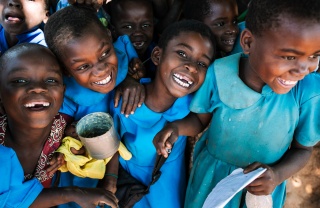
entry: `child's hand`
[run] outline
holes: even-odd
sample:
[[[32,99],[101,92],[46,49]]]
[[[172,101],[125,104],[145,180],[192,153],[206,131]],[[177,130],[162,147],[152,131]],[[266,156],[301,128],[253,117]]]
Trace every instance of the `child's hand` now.
[[[55,154],[54,152],[53,158],[50,160],[49,165],[49,166],[46,171],[48,176],[53,176],[53,175],[61,166],[65,164],[64,155],[64,154],[56,152]]]
[[[144,86],[139,83],[131,77],[127,76],[125,79],[116,89],[114,100],[115,107],[117,107],[121,96],[122,94],[122,100],[121,113],[126,115],[127,118],[130,114],[133,114],[138,106],[140,107],[144,101],[145,99],[145,90]]]
[[[118,206],[118,201],[115,195],[109,191],[106,190],[101,188],[76,188],[75,192],[76,198],[75,202],[82,207],[90,207],[94,208],[97,206],[101,206],[104,204],[111,206],[113,208],[117,208]]]
[[[79,138],[77,133],[76,132],[76,123],[74,122],[72,123],[67,125],[65,129],[65,136],[69,136],[78,140],[80,140],[80,138]]]
[[[156,135],[153,140],[153,143],[156,149],[158,155],[162,155],[166,158],[167,158],[169,153],[170,153],[174,143],[178,138],[179,134],[178,133],[178,129],[174,124],[170,123],[169,123],[159,132]]]
[[[111,176],[106,176],[107,178],[103,184],[103,188],[113,193],[114,194],[116,193],[117,187],[116,188],[117,183],[117,179]]]
[[[275,188],[279,183],[277,177],[277,175],[271,167],[257,162],[255,162],[245,168],[243,172],[245,174],[257,169],[257,168],[262,167],[267,169],[264,173],[252,182],[246,187],[249,192],[255,195],[268,195],[272,193]]]
[[[146,70],[142,62],[139,58],[133,58],[129,65],[129,67],[128,74],[132,77],[137,80],[139,80],[144,77],[146,76]]]

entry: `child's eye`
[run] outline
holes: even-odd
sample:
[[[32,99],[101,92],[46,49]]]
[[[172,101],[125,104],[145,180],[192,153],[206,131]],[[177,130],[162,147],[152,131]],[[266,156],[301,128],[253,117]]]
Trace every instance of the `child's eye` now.
[[[151,25],[149,24],[143,24],[142,27],[144,29],[151,27]]]
[[[110,51],[111,50],[106,50],[108,51],[103,52],[100,58],[100,60],[101,60],[107,57]]]
[[[81,66],[76,69],[78,71],[83,71],[89,68],[90,66],[87,64],[85,64]]]
[[[132,29],[132,26],[130,25],[126,25],[122,27],[125,29]]]
[[[202,62],[198,62],[198,65],[203,68],[207,68],[207,64],[206,64]]]
[[[320,55],[320,54],[316,54],[309,57],[311,59],[319,59]]]
[[[236,25],[238,24],[237,20],[234,20],[232,23]]]
[[[48,83],[54,83],[58,82],[56,79],[50,78],[45,81]]]
[[[27,83],[27,80],[23,79],[17,79],[12,81],[14,83]]]
[[[282,58],[286,60],[295,60],[295,57],[293,56],[283,56]]]
[[[225,23],[223,22],[219,22],[214,25],[220,27],[225,25]]]
[[[185,58],[188,56],[182,51],[178,51],[177,53],[181,56]]]

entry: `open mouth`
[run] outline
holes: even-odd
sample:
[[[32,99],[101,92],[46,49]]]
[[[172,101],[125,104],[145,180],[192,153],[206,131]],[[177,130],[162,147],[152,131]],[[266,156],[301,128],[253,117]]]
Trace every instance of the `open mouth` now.
[[[140,42],[134,42],[132,43],[135,48],[142,48],[145,44],[147,42],[143,41],[138,41]]]
[[[190,88],[192,86],[193,82],[193,81],[188,78],[188,77],[180,75],[181,74],[174,73],[173,78],[176,83],[185,88]]]
[[[109,75],[109,76],[102,80],[101,80],[93,83],[99,85],[104,85],[108,84],[111,80],[111,75]]]
[[[16,15],[10,14],[6,15],[5,16],[5,21],[9,22],[10,23],[17,23],[23,21],[23,18],[20,17]]]
[[[42,110],[47,108],[51,105],[50,104],[49,102],[45,102],[39,101],[41,102],[32,102],[24,104],[24,108],[25,107],[31,110]]]
[[[286,80],[279,78],[276,79],[280,82],[280,84],[286,87],[292,87],[296,85],[298,81],[296,81]]]
[[[230,46],[234,45],[235,41],[235,39],[223,39],[222,42],[226,45],[230,45]]]

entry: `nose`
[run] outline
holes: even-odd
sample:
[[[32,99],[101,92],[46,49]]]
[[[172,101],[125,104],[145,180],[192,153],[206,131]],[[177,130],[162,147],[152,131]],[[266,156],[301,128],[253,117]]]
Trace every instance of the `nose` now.
[[[142,35],[142,28],[138,26],[136,28],[135,26],[132,34],[133,36],[137,36]]]
[[[300,62],[297,67],[294,71],[294,73],[301,76],[302,75],[306,75],[313,71],[316,67],[316,64],[312,63],[304,62]]]
[[[93,73],[95,76],[99,76],[101,73],[105,71],[107,66],[106,65],[105,63],[99,61],[99,62],[96,63],[94,68]]]
[[[46,87],[45,83],[41,82],[35,82],[37,83],[32,83],[28,89],[28,93],[43,93],[48,91],[47,87]]]
[[[191,62],[189,62],[185,64],[186,69],[192,73],[197,73],[197,63]]]
[[[20,1],[18,0],[9,0],[8,4],[10,5],[8,6],[20,8],[21,10],[22,6],[22,5]]]
[[[233,24],[230,24],[226,32],[227,34],[231,35],[236,34],[238,30],[238,26],[237,25],[232,23]]]

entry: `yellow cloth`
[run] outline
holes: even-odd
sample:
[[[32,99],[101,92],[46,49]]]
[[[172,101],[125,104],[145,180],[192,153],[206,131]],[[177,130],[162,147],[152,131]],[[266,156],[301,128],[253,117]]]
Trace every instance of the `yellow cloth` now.
[[[64,154],[64,158],[67,163],[59,168],[60,172],[65,172],[69,171],[73,174],[79,177],[87,177],[99,179],[102,179],[104,176],[106,168],[106,164],[110,161],[111,157],[101,160],[96,159],[92,158],[89,154],[81,155],[74,155],[70,150],[71,146],[77,150],[79,150],[83,145],[80,141],[71,137],[65,137],[62,141],[61,145],[56,151]],[[123,159],[127,160],[131,159],[132,155],[127,149],[121,141],[118,150],[120,155]]]

